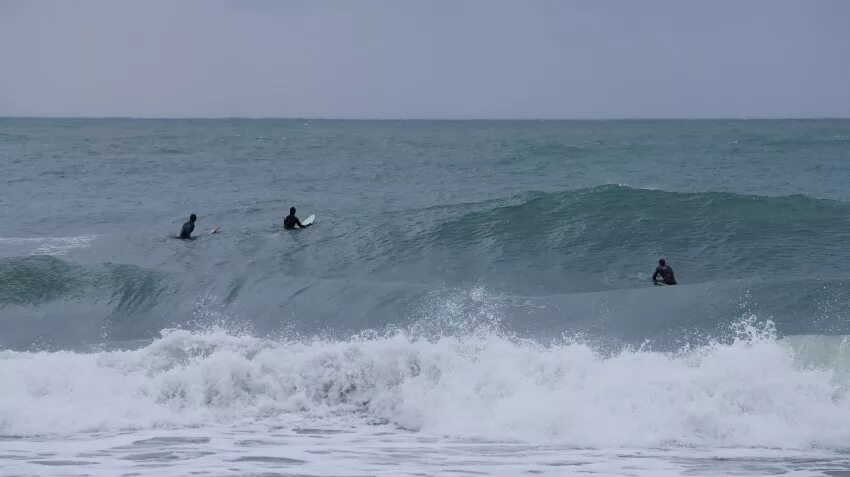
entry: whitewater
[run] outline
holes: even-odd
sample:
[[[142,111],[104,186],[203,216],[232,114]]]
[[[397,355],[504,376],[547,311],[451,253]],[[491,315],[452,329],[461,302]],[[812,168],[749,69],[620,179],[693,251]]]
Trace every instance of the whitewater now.
[[[850,440],[850,409],[845,380],[806,352],[811,342],[780,340],[750,323],[742,326],[740,340],[673,353],[624,349],[605,358],[586,344],[565,342],[544,346],[482,330],[472,335],[425,340],[401,332],[386,336],[358,336],[345,341],[271,341],[219,331],[201,332],[171,330],[140,350],[89,352],[0,353],[4,390],[1,406],[5,470],[13,475],[44,474],[43,466],[86,468],[86,472],[111,474],[154,466],[158,475],[181,475],[210,464],[221,472],[264,473],[271,469],[319,475],[400,474],[426,469],[439,474],[455,469],[507,475],[565,465],[587,466],[595,472],[617,474],[634,465],[649,472],[679,472],[693,467],[713,474],[712,459],[728,456],[729,471],[762,473],[774,467],[805,473],[847,463],[833,454]],[[845,340],[832,343],[816,342],[813,347],[845,353]]]
[[[850,237],[850,189],[846,185],[849,121],[430,122],[187,120],[0,120],[0,172],[5,184],[0,209],[0,475],[203,475],[232,476],[497,475],[759,475],[838,476],[850,473],[850,314],[847,242]],[[188,243],[172,238],[190,211],[199,213],[199,231],[222,223],[221,232]],[[282,232],[280,222],[289,206],[322,219],[302,232]],[[661,255],[674,267],[680,286],[653,287],[648,278]]]

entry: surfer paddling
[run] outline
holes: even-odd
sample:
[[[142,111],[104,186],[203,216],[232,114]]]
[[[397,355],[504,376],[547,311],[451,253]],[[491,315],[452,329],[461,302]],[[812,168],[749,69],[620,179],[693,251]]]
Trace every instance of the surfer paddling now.
[[[652,277],[653,282],[656,284],[662,283],[666,285],[676,285],[677,283],[672,268],[667,265],[665,259],[659,259],[659,265],[656,269]]]
[[[289,215],[285,218],[283,223],[284,229],[289,230],[294,230],[298,225],[298,228],[306,228],[312,224],[303,225],[300,221],[295,215],[296,211],[295,207],[291,207],[289,211]]]

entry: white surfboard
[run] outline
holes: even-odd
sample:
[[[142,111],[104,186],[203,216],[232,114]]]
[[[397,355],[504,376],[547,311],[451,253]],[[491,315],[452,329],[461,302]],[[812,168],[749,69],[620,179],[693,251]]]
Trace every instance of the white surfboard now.
[[[220,225],[216,225],[209,233],[211,234],[215,234],[220,228],[221,227]]]
[[[307,219],[301,222],[302,224],[306,226],[312,224],[315,220],[315,213],[314,215],[310,215]]]

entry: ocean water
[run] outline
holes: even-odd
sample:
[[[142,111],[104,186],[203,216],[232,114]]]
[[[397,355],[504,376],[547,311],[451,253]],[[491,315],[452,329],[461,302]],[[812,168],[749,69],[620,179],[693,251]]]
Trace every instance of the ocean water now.
[[[850,121],[420,121],[0,119],[0,475],[74,476],[201,475],[219,476],[512,475],[850,475]],[[656,288],[649,280],[659,257],[666,257],[681,285]],[[316,225],[304,231],[283,231],[280,222],[293,205],[301,218],[317,214]],[[193,242],[174,239],[190,212],[199,217]]]

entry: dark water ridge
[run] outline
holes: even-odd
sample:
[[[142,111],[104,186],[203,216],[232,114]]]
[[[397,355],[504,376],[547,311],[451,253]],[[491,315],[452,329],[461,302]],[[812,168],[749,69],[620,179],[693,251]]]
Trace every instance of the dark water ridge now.
[[[162,328],[226,321],[250,329],[252,333],[351,333],[434,320],[441,328],[481,320],[496,320],[512,332],[543,338],[581,332],[635,343],[648,339],[677,346],[690,340],[724,337],[728,325],[750,313],[775,320],[780,333],[844,334],[850,332],[846,322],[848,285],[845,245],[850,237],[850,204],[802,196],[768,197],[723,193],[678,193],[610,185],[555,193],[531,192],[496,200],[397,211],[381,215],[365,212],[354,220],[364,226],[327,224],[301,233],[283,232],[273,225],[262,228],[258,235],[245,234],[234,224],[220,234],[185,243],[166,236],[114,233],[88,238],[0,238],[0,332],[7,347],[65,346],[154,338]],[[658,256],[667,256],[682,283],[674,289],[651,287],[649,277]]]

